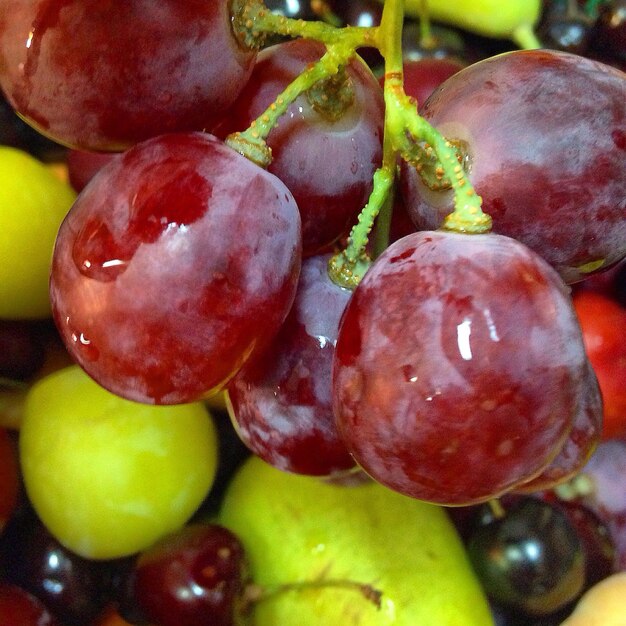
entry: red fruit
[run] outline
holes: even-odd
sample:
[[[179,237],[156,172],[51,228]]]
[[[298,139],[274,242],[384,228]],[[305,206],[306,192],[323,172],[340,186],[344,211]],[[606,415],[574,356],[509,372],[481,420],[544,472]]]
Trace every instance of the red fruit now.
[[[14,444],[6,430],[0,428],[0,530],[11,515],[16,505],[19,488],[19,478],[16,451]]]
[[[604,416],[603,439],[607,439],[626,436],[626,309],[610,298],[602,294],[590,291],[579,291],[574,296],[573,301],[582,329],[585,346],[590,361],[596,374],[604,400]]]
[[[0,585],[0,626],[58,626],[57,622],[38,599],[20,588],[9,584],[4,583]]]

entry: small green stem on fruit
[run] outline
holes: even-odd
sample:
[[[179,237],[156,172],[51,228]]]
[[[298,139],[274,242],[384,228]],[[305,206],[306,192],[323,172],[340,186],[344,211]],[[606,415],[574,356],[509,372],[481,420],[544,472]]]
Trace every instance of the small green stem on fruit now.
[[[355,52],[352,48],[341,45],[330,45],[325,53],[318,62],[309,67],[294,79],[276,99],[245,131],[233,133],[226,138],[226,144],[248,158],[264,168],[268,167],[272,160],[271,151],[265,140],[280,118],[297,97],[320,81],[337,74],[341,68]]]
[[[411,156],[416,154],[416,139],[424,143],[423,150],[433,149],[441,168],[437,173],[442,180],[446,180],[453,189],[455,209],[445,219],[441,228],[457,232],[475,234],[489,232],[493,223],[490,217],[481,210],[482,198],[476,194],[462,165],[459,161],[459,156],[453,145],[423,118],[417,114],[414,102],[404,94],[401,82],[392,77],[386,102],[389,113],[389,127],[397,149],[406,161],[411,161]]]
[[[420,0],[419,8],[420,46],[425,49],[431,49],[435,47],[436,43],[436,39],[432,33],[430,14],[428,8],[428,0]]]
[[[542,48],[543,46],[541,42],[538,38],[531,24],[525,23],[518,26],[511,35],[511,39],[516,45],[522,49],[529,50]]]
[[[353,228],[349,236],[347,248],[330,259],[329,264],[329,275],[335,283],[345,288],[354,289],[358,284],[372,262],[366,251],[369,234],[380,211],[388,197],[395,178],[395,163],[392,169],[383,166],[375,172],[373,179],[373,189],[366,205],[359,215],[358,222]]]
[[[344,579],[321,579],[282,584],[271,588],[265,588],[252,583],[247,585],[244,592],[243,607],[244,614],[248,612],[258,603],[281,595],[288,592],[296,592],[307,591],[317,589],[345,589],[355,591],[359,593],[367,600],[373,604],[380,610],[381,606],[382,592],[373,587],[372,585],[355,581]]]
[[[499,499],[495,498],[488,501],[488,504],[491,510],[493,516],[496,520],[505,518],[506,512],[502,504]]]
[[[369,47],[376,46],[377,27],[356,27],[350,26],[339,28],[332,24],[320,21],[311,21],[289,18],[270,11],[261,0],[234,0],[232,10],[234,17],[234,31],[245,46],[256,47],[256,43],[264,40],[267,35],[275,35],[293,38],[301,37],[316,40],[329,45],[339,45],[346,46],[354,50],[358,47]]]

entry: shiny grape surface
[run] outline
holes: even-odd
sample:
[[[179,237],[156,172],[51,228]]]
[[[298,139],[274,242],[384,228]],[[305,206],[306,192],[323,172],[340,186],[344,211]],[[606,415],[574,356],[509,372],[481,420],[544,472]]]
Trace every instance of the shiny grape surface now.
[[[327,267],[329,255],[310,257],[304,261],[295,302],[285,323],[269,348],[236,376],[228,387],[229,411],[240,437],[253,452],[275,467],[291,472],[324,476],[352,468],[354,464],[337,432],[332,406],[331,387],[331,369],[340,318],[352,292],[335,285],[328,276]]]
[[[555,506],[535,498],[522,498],[507,509],[503,517],[481,527],[469,541],[468,554],[489,596],[495,601],[535,615],[543,615],[553,613],[575,599],[583,591],[585,576],[585,562],[582,544],[566,515]]]
[[[95,0],[7,0],[0,7],[0,84],[12,104],[21,115],[44,134],[63,144],[86,149],[118,149],[162,133],[204,129],[230,106],[248,77],[254,58],[254,51],[243,49],[231,30],[230,3],[226,0],[188,0],[181,2],[174,0],[130,0],[120,4]]]
[[[137,560],[133,587],[136,600],[152,624],[159,626],[236,626],[241,623],[237,611],[241,608],[243,592],[248,575],[248,563],[243,547],[237,537],[226,528],[215,524],[193,524],[180,531],[165,538],[141,554]]]
[[[302,217],[304,255],[317,254],[350,229],[372,190],[372,177],[382,158],[382,134],[384,111],[382,91],[373,75],[360,59],[350,61],[346,70],[348,95],[330,93],[328,106],[338,118],[331,117],[305,94],[297,98],[266,139],[274,158],[267,170],[282,180],[293,194]],[[273,103],[282,90],[310,64],[320,59],[325,49],[323,45],[309,40],[297,40],[268,48],[260,53],[249,82],[223,122],[214,130],[221,138],[232,132],[244,130]]]
[[[540,473],[557,454],[570,431],[580,397],[587,364],[580,330],[565,286],[553,270],[528,248],[509,238],[496,235],[466,235],[442,232],[416,232],[391,245],[370,269],[356,289],[342,320],[335,353],[333,380],[333,401],[341,435],[358,463],[377,480],[391,488],[420,499],[447,504],[466,504],[491,498]]]
[[[422,115],[449,139],[463,142],[468,152],[470,180],[483,199],[483,210],[493,218],[493,230],[520,240],[546,259],[568,283],[580,280],[594,270],[608,267],[626,256],[626,76],[617,69],[574,55],[546,50],[511,52],[482,61],[456,74],[432,95],[421,110]],[[418,227],[425,229],[437,228],[452,209],[452,197],[449,191],[432,191],[422,183],[415,168],[405,163],[402,169],[402,190],[407,207]]]
[[[529,493],[551,488],[572,478],[581,471],[595,450],[602,436],[603,410],[602,396],[598,382],[592,368],[588,365],[586,370],[578,408],[575,414],[572,427],[564,444],[556,457],[541,474],[528,482],[518,487],[517,491]]]
[[[80,196],[60,229],[53,260],[50,295],[55,319],[70,352],[81,366],[104,387],[126,398],[149,403],[166,404],[189,402],[221,388],[257,349],[273,338],[293,302],[301,261],[300,219],[291,194],[280,181],[207,134],[168,134],[140,144],[102,169]]]

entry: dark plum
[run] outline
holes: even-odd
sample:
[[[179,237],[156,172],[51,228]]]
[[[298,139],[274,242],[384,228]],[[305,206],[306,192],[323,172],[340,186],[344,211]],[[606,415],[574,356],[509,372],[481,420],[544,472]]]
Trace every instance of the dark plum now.
[[[53,537],[31,510],[26,507],[19,510],[6,527],[0,541],[0,569],[3,579],[24,589],[35,596],[67,626],[86,626],[101,612],[108,601],[107,595],[110,571],[108,562],[85,559],[68,550]]]
[[[470,182],[483,199],[483,210],[493,218],[493,231],[522,241],[554,266],[566,282],[575,282],[602,268],[611,266],[626,255],[626,75],[615,68],[565,52],[536,50],[509,52],[477,63],[455,74],[434,92],[421,109],[422,115],[449,139],[459,141],[467,157]],[[451,191],[432,189],[424,185],[414,165],[402,162],[402,191],[408,209],[419,229],[436,229],[453,207]]]
[[[587,363],[582,338],[568,292],[558,275],[540,257],[515,240],[495,234],[467,235],[441,231],[414,233],[394,243],[375,262],[356,289],[343,316],[335,351],[333,379],[333,401],[341,436],[358,463],[373,478],[395,490],[420,499],[450,505],[470,504],[489,499],[535,477],[552,461],[567,439],[583,390]]]
[[[478,529],[470,539],[468,545],[469,557],[488,595],[496,602],[535,615],[550,614],[562,608],[579,596],[584,587],[585,573],[585,557],[582,544],[577,535],[575,529],[559,508],[539,499],[528,497],[519,500],[507,509],[503,517],[494,520]]]

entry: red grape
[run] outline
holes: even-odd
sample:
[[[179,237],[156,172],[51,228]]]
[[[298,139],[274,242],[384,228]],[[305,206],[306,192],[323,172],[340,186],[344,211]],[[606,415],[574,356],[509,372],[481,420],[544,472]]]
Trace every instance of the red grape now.
[[[301,263],[300,219],[291,194],[277,179],[207,134],[192,133],[167,135],[138,144],[103,168],[83,191],[61,227],[55,248],[51,278],[51,300],[55,319],[70,353],[95,380],[118,395],[146,403],[171,404],[191,401],[223,387],[255,350],[268,343],[281,325],[293,302]]]
[[[520,240],[546,259],[568,283],[580,280],[594,269],[609,267],[626,255],[626,75],[614,68],[564,52],[537,50],[509,52],[477,63],[455,74],[430,97],[421,110],[422,115],[449,139],[465,142],[469,160],[469,178],[484,202],[483,208],[493,219],[493,230]],[[443,218],[454,209],[451,191],[433,191],[424,185],[414,167],[404,162],[402,169],[403,193],[408,210],[420,229],[439,228]]]
[[[236,536],[224,527],[212,524],[195,524],[165,538],[143,553],[137,561],[134,584],[134,592],[136,600],[152,623],[158,626],[235,626],[240,623],[236,615],[246,582],[248,565],[243,548]]]
[[[38,599],[29,593],[19,587],[4,582],[0,582],[0,626],[58,626],[58,622]]]
[[[354,462],[338,435],[332,410],[331,391],[331,367],[340,318],[352,292],[336,285],[329,279],[327,269],[328,255],[308,258],[303,264],[296,298],[290,313],[271,346],[236,376],[227,388],[231,415],[241,438],[252,451],[269,463],[283,470],[310,475],[327,475],[354,467]]]
[[[5,0],[0,7],[0,83],[11,103],[22,116],[44,134],[63,144],[93,150],[116,150],[164,132],[202,130],[231,105],[250,74],[255,53],[242,47],[233,34],[228,0],[159,0],[129,0],[119,3],[96,0]]]
[[[396,242],[380,256],[357,287],[343,317],[336,346],[333,379],[334,406],[340,433],[357,462],[375,479],[395,490],[420,499],[447,504],[467,504],[491,498],[540,473],[557,454],[569,433],[580,398],[587,364],[581,334],[566,288],[555,272],[539,257],[517,241],[496,234],[466,235],[443,232],[417,232]]]
[[[597,379],[589,363],[585,380],[585,387],[582,392],[580,404],[574,418],[572,428],[562,448],[556,457],[541,474],[516,489],[521,492],[529,493],[550,488],[575,476],[586,464],[599,442],[602,434],[602,426],[603,408],[602,397]]]
[[[0,427],[0,530],[3,528],[6,522],[11,516],[17,505],[20,481],[16,446],[8,431]]]
[[[66,158],[69,180],[72,186],[76,191],[80,192],[100,169],[115,157],[116,153],[107,153],[93,152],[78,150],[69,150]]]
[[[419,108],[421,107],[436,88],[451,76],[464,68],[466,64],[452,57],[443,58],[433,57],[425,57],[420,59],[410,60],[405,60],[403,64],[404,80],[404,89],[406,94],[416,99]],[[381,85],[384,84],[384,76],[380,78]]]
[[[313,106],[305,93],[296,100],[266,138],[274,160],[267,169],[281,179],[293,194],[302,217],[304,256],[316,254],[349,230],[367,200],[372,188],[372,177],[382,158],[382,135],[384,108],[382,93],[375,78],[361,60],[355,58],[347,66],[347,86],[355,97],[338,119],[332,120]],[[265,111],[288,84],[311,63],[318,61],[325,49],[323,45],[309,40],[298,40],[270,47],[260,53],[250,80],[225,120],[214,132],[223,137],[231,132],[245,130],[251,122]]]

